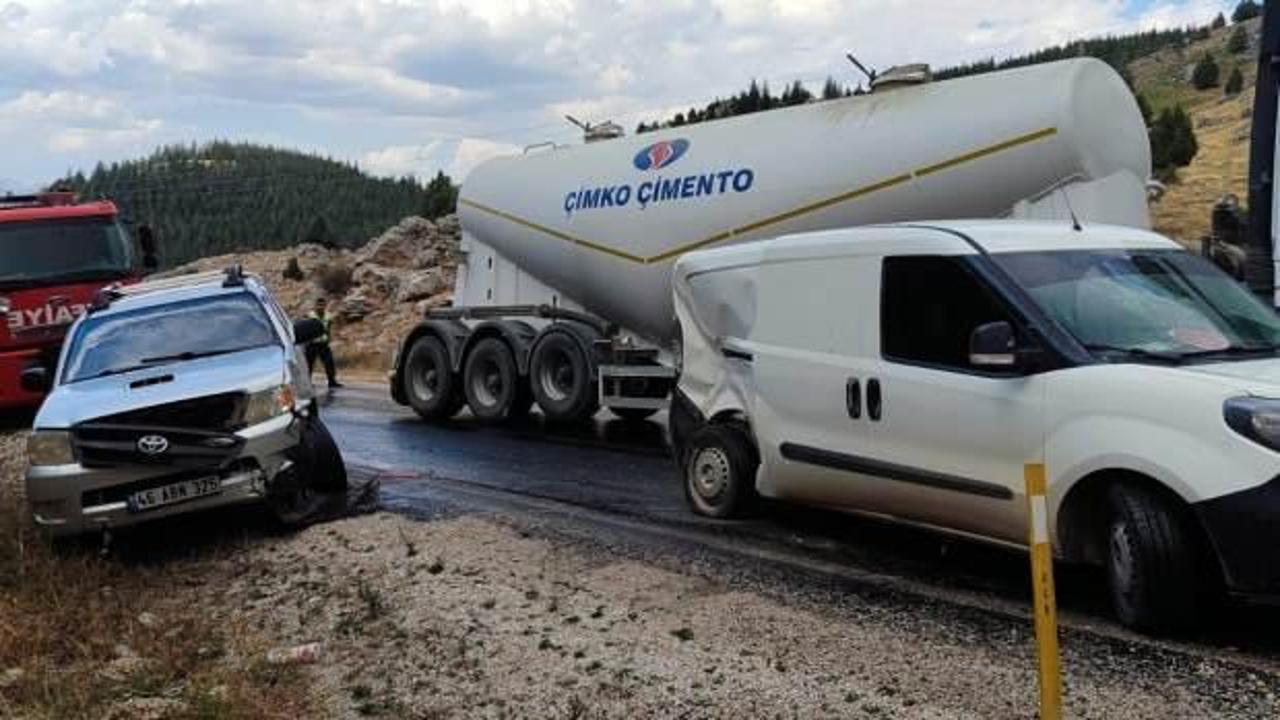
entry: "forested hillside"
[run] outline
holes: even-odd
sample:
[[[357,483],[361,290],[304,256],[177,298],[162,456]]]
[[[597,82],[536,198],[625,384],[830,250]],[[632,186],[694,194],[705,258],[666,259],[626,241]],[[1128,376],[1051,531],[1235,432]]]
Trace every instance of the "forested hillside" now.
[[[425,186],[414,178],[386,179],[365,175],[356,166],[298,152],[243,143],[216,142],[204,145],[163,147],[144,159],[98,166],[87,176],[80,172],[59,181],[87,197],[109,197],[117,202],[131,221],[152,225],[161,245],[163,265],[172,266],[200,257],[239,251],[284,248],[304,241],[355,248],[407,215],[419,214],[434,217],[453,210],[457,190],[446,176],[439,175]]]

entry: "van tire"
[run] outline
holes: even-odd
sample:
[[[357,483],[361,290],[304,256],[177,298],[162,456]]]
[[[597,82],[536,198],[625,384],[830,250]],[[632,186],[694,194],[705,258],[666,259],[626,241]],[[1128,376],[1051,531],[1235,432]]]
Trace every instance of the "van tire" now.
[[[1129,484],[1116,484],[1109,489],[1110,514],[1107,526],[1107,570],[1113,608],[1119,620],[1130,628],[1149,631],[1172,631],[1189,627],[1195,620],[1199,596],[1197,586],[1200,555],[1196,551],[1195,538],[1186,513],[1172,501],[1147,489]]]
[[[424,421],[435,422],[451,419],[462,408],[464,400],[457,375],[453,372],[448,351],[438,337],[427,335],[416,340],[407,353],[402,374],[402,390],[410,406]]]
[[[564,331],[549,331],[534,346],[529,365],[529,384],[533,397],[546,418],[552,422],[575,423],[583,422],[595,415],[599,407],[597,389],[594,381],[595,373],[588,351],[578,339]]]
[[[512,351],[504,341],[495,337],[481,339],[468,354],[464,365],[463,383],[467,404],[477,419],[488,422],[502,421],[520,414],[522,407],[527,411],[528,403],[523,403],[520,388],[521,381]]]
[[[690,506],[697,514],[718,519],[730,518],[744,514],[755,498],[754,482],[759,460],[755,447],[745,431],[735,426],[727,425],[704,425],[693,434],[689,441],[682,466],[685,494]]]

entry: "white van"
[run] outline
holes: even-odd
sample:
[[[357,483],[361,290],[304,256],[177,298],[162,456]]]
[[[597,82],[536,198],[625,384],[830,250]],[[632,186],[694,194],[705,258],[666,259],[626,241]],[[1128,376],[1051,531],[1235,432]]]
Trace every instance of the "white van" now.
[[[732,516],[756,496],[837,507],[1025,549],[1029,533],[1023,467],[1030,462],[1047,466],[1051,536],[1058,557],[1107,567],[1116,614],[1128,625],[1155,630],[1189,624],[1199,604],[1225,586],[1231,593],[1269,599],[1280,595],[1280,326],[1276,313],[1211,264],[1161,236],[1130,228],[1002,221],[880,226],[814,233],[688,254],[676,265],[673,292],[682,338],[682,369],[671,415],[672,443],[682,468],[687,496],[695,512],[714,517]]]

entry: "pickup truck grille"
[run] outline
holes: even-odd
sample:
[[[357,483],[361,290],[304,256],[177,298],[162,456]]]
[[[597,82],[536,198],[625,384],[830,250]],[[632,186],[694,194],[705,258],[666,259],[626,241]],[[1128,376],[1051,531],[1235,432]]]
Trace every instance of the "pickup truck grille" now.
[[[96,419],[93,424],[127,425],[232,432],[244,427],[243,419],[247,398],[246,393],[234,392],[207,396],[165,404],[146,407]]]
[[[243,439],[233,434],[213,431],[177,429],[168,427],[111,424],[96,422],[74,427],[72,431],[73,447],[80,462],[87,467],[113,467],[123,465],[149,465],[179,468],[218,468],[237,453],[243,444]]]

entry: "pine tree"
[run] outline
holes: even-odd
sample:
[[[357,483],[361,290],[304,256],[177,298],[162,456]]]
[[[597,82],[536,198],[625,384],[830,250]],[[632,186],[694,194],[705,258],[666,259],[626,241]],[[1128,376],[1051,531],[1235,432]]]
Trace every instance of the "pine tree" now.
[[[833,77],[828,76],[824,84],[822,92],[822,99],[827,100],[836,99],[844,96],[845,94],[841,87]]]
[[[1232,23],[1239,23],[1257,17],[1262,14],[1262,6],[1253,0],[1243,0],[1236,7],[1232,15]]]
[[[1239,66],[1235,66],[1224,87],[1224,94],[1229,96],[1238,94],[1243,90],[1244,82],[1243,75]]]
[[[1205,53],[1195,67],[1192,74],[1192,84],[1196,89],[1203,90],[1218,86],[1219,82],[1220,69],[1211,54]]]
[[[1152,122],[1152,112],[1150,106],[1145,97],[1145,96],[1139,93],[1136,96],[1137,103],[1145,126],[1150,127]]]
[[[1211,28],[1216,30],[1225,27],[1226,23],[1226,19],[1223,14],[1224,13],[1219,12],[1214,19],[1211,24]]]
[[[1246,52],[1249,46],[1249,40],[1247,30],[1242,26],[1237,26],[1233,31],[1227,43],[1227,51],[1232,54],[1238,54]]]

